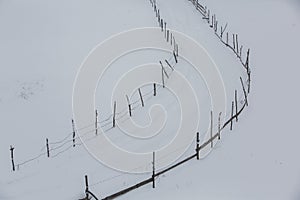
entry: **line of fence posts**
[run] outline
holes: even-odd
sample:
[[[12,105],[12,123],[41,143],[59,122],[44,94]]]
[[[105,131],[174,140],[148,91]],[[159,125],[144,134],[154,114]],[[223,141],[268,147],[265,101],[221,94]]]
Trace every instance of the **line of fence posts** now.
[[[104,199],[109,199],[114,196],[115,197],[130,191],[130,190],[138,188],[138,187],[147,184],[152,179],[152,187],[155,188],[155,177],[160,175],[189,160],[195,156],[199,161],[200,157],[200,150],[210,143],[213,149],[213,141],[217,136],[219,141],[221,138],[221,131],[224,127],[230,123],[230,131],[233,127],[233,120],[238,121],[238,116],[241,112],[245,105],[248,106],[247,94],[244,85],[242,78],[240,77],[241,82],[244,94],[245,104],[240,111],[238,111],[237,90],[235,90],[234,101],[232,101],[231,118],[226,122],[221,129],[221,117],[222,113],[220,111],[218,118],[218,130],[217,134],[213,136],[213,113],[211,110],[211,126],[210,124],[211,132],[210,130],[211,135],[210,139],[204,143],[200,147],[200,139],[199,132],[197,132],[196,137],[196,154],[191,156],[176,164],[162,171],[155,174],[155,152],[153,152],[153,160],[152,162],[153,166],[152,171],[152,175],[151,179],[144,180],[144,181],[122,191],[110,196]],[[241,60],[243,46],[239,47],[238,38],[238,34],[233,34],[233,50]],[[248,94],[250,91],[250,81],[249,58],[249,54],[250,50],[248,48],[246,61],[243,65],[247,67],[248,81]],[[163,32],[163,20],[161,19],[159,9],[157,13],[157,9],[155,1],[150,0],[158,18],[158,21]],[[171,40],[170,38],[171,46],[174,42],[174,48],[173,52],[174,58],[177,64],[178,46],[175,42],[175,37],[174,39],[171,32]],[[211,26],[217,33],[218,22],[215,15],[211,15]],[[162,82],[164,88],[164,75],[168,76],[167,75],[161,61],[160,62],[162,69]],[[221,39],[227,27],[227,23],[224,28],[221,25]],[[208,16],[202,18],[208,20],[208,23],[210,23],[210,10],[208,10]],[[230,46],[229,43],[228,32],[226,32],[226,46]],[[154,97],[156,94],[156,86],[154,82]],[[169,38],[168,37],[166,30],[166,22],[165,24],[165,37]],[[197,3],[197,9],[198,7],[198,0],[196,1],[192,1]],[[140,96],[141,96],[140,88],[139,90]],[[235,117],[234,114],[234,107],[235,109]],[[167,65],[169,63],[166,61]],[[205,6],[205,10],[207,9]],[[129,99],[128,102],[129,105]]]
[[[210,10],[203,6],[197,1],[192,0],[188,0],[191,1],[196,8],[202,15],[202,19],[206,19],[208,23],[211,28],[214,28],[215,33],[221,41],[223,43],[233,51],[237,56],[240,60],[243,65],[247,70],[248,78],[248,85],[247,92],[250,93],[251,84],[250,86],[251,79],[249,65],[250,49],[247,50],[246,60],[247,61],[243,62],[242,57],[243,45],[239,45],[238,34],[233,34],[232,40],[233,46],[232,48],[230,44],[229,43],[229,35],[227,31],[226,34],[226,42],[223,41],[223,35],[227,27],[228,23],[227,22],[223,29],[223,26],[221,26],[221,32],[219,36],[218,33],[218,22],[215,14],[210,15]],[[212,22],[210,22],[210,19],[212,19]]]
[[[241,76],[240,79],[243,88],[245,104],[248,106],[247,93],[251,93],[250,92],[250,80],[249,59],[250,49],[248,49],[247,54],[246,61],[244,66],[246,66],[248,77],[248,91],[246,92],[242,78]],[[238,121],[237,93],[237,90],[235,90],[235,102],[232,101],[232,109],[230,123],[231,123],[230,128],[232,131],[232,127],[234,104],[235,106],[235,113],[236,121]],[[234,47],[233,49],[236,54],[241,57],[242,50],[243,46],[240,47],[240,51],[238,51],[238,36],[233,33],[233,43]],[[178,50],[178,46],[176,43],[172,33],[171,32],[171,37],[170,42],[174,44],[174,49],[173,53],[176,64],[177,62]],[[201,159],[200,158],[199,153],[201,149],[199,145],[200,140],[199,137],[199,132],[197,132],[196,142],[196,146],[197,160]],[[161,173],[155,175],[155,152],[153,152],[153,167],[152,180],[153,184],[152,185],[155,189],[155,177]],[[12,166],[13,171],[15,171],[14,156],[14,147],[10,146]],[[221,113],[219,113],[218,128],[218,139],[220,139],[221,131],[221,123],[220,121]],[[74,121],[72,118],[73,138],[73,147],[75,147],[75,126]],[[89,199],[88,180],[87,176],[85,176],[86,190],[86,198]],[[46,138],[47,157],[50,157],[50,151],[48,138]],[[217,30],[217,21],[215,15],[212,15],[212,23]],[[96,134],[97,136],[98,122],[98,113],[96,109],[96,115],[95,124]],[[211,114],[211,148],[213,147],[212,126],[213,123],[212,118],[212,111]],[[116,101],[114,104],[113,127],[115,127]],[[163,86],[164,88],[164,74],[167,75],[161,62],[160,62],[162,66],[162,70]],[[128,102],[130,117],[131,115],[131,107],[128,96],[126,95]],[[226,29],[227,25],[226,23],[224,30],[221,26],[221,37]],[[226,34],[226,46],[229,46],[228,41],[228,31]],[[155,4],[155,10],[159,19],[160,17],[159,9],[157,13],[156,5]],[[209,24],[210,9],[208,11],[208,17],[202,19],[207,19]],[[156,85],[154,82],[154,96],[156,96]],[[169,67],[174,70],[168,62],[169,61],[165,60]],[[160,19],[160,24],[163,24],[163,20]],[[165,32],[166,32],[166,22],[165,24]],[[169,34],[165,33],[167,38]],[[143,101],[141,97],[142,105]],[[97,198],[94,196],[93,194],[94,198]],[[139,91],[140,93],[140,88]]]
[[[154,11],[156,12],[156,16],[158,17],[159,24],[162,29],[162,31],[164,31],[165,38],[166,38],[168,43],[169,39],[171,44],[174,47],[173,54],[175,62],[178,63],[178,53],[179,49],[174,36],[173,33],[168,30],[167,29],[167,23],[161,18],[159,9],[157,9],[156,2],[157,1],[153,1],[154,3],[153,2]],[[73,147],[76,147],[76,131],[74,119],[71,119],[72,127],[72,137]],[[168,74],[165,69],[161,61],[160,62],[160,63],[162,67],[162,83],[164,88],[165,86],[165,80],[164,76],[168,77],[169,78]],[[98,110],[95,110],[95,135],[98,135]],[[49,159],[50,157],[50,152],[49,141],[47,137],[46,140],[46,150],[47,150],[46,154]],[[114,106],[113,118],[112,123],[113,123],[113,127],[115,127],[116,113],[116,103],[115,101]],[[129,114],[131,118],[132,115],[132,110],[131,105],[127,96],[126,96],[128,100]],[[173,71],[174,71],[174,69],[170,63],[165,58],[165,61],[169,68]],[[154,95],[155,97],[157,93],[156,90],[156,85],[154,82]],[[141,98],[142,106],[144,106],[144,102],[141,95],[140,94]],[[13,167],[15,171],[15,167],[13,166]],[[140,88],[139,91],[140,93]]]

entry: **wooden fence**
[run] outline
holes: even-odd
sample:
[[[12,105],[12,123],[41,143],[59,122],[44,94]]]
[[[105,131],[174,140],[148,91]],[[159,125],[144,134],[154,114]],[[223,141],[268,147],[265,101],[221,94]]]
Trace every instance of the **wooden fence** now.
[[[232,130],[232,126],[234,121],[238,121],[238,119],[245,107],[249,105],[248,99],[248,95],[250,92],[250,83],[251,73],[249,65],[250,49],[247,50],[246,58],[243,62],[242,55],[243,45],[239,46],[238,38],[238,34],[233,34],[232,44],[230,44],[229,39],[229,34],[227,31],[225,41],[223,36],[227,28],[227,24],[223,27],[222,25],[219,33],[218,30],[218,21],[215,14],[211,14],[211,11],[207,7],[200,4],[198,0],[187,0],[192,2],[196,9],[200,12],[203,17],[202,19],[208,21],[209,27],[213,29],[214,33],[221,42],[227,47],[235,53],[237,57],[240,61],[247,73],[247,88],[245,88],[244,81],[241,76],[240,78],[242,90],[244,94],[243,105],[238,109],[237,96],[237,90],[235,90],[235,99],[232,103],[232,108],[230,117],[221,127],[219,119],[219,127],[217,132],[211,135],[210,139],[209,139],[201,145],[199,147],[199,135],[197,132],[197,139],[196,143],[197,145],[195,149],[196,152],[173,165],[161,171],[154,172],[152,176],[136,184],[103,198],[101,200],[107,200],[114,199],[131,191],[151,183],[152,183],[155,188],[155,179],[173,169],[178,167],[191,160],[195,158],[199,159],[200,151],[206,147],[211,144],[212,145],[215,140],[220,140],[222,131],[224,129],[228,126],[230,126],[230,130]],[[157,5],[156,0],[150,0],[150,2],[157,18],[162,31],[166,33],[171,33],[166,27],[166,23],[161,16],[160,10]],[[175,43],[175,38],[173,41],[174,49],[173,53],[177,64],[178,54],[178,44]],[[88,186],[86,186],[86,199],[92,198],[98,199],[94,194],[89,191]],[[166,41],[169,42],[169,39]]]

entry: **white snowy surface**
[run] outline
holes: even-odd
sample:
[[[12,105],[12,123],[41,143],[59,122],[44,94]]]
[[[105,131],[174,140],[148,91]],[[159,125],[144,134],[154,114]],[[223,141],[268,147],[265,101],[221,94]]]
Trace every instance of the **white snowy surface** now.
[[[17,163],[38,155],[45,144],[45,138],[49,138],[50,142],[59,140],[71,133],[72,103],[72,88],[77,71],[84,59],[93,47],[113,34],[133,28],[157,26],[155,15],[148,0],[112,1],[81,1],[77,0],[47,1],[30,0],[26,1],[2,0],[0,4],[0,127],[1,134],[0,147],[0,199],[19,199],[23,200],[50,199],[74,200],[83,197],[84,189],[84,175],[89,174],[91,190],[100,197],[104,197],[151,175],[138,175],[123,174],[112,170],[100,164],[81,146],[70,149],[54,158],[41,157],[37,160],[22,166],[15,172],[11,171],[9,145],[15,146],[15,159]],[[149,184],[118,199],[234,199],[287,199],[296,200],[300,199],[300,174],[298,118],[300,97],[298,90],[300,72],[298,59],[300,42],[300,3],[296,0],[277,0],[229,1],[204,0],[200,1],[209,7],[223,23],[229,22],[228,31],[239,34],[241,43],[251,48],[252,85],[250,97],[250,105],[241,116],[233,131],[225,130],[221,141],[206,159],[199,161],[191,161],[159,178],[155,190]],[[218,66],[225,81],[229,100],[233,98],[233,90],[239,80],[231,79],[242,72],[241,67],[234,55],[220,43],[206,23],[190,2],[183,0],[162,0],[158,2],[163,18],[167,21],[170,28],[180,31],[194,38],[205,47]],[[53,152],[53,156],[71,145],[67,144],[63,149]]]

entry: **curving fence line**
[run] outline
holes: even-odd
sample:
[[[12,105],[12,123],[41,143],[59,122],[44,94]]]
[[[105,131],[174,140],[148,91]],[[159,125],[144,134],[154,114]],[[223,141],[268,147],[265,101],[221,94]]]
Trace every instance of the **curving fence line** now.
[[[246,70],[247,76],[244,81],[242,77],[240,77],[241,87],[243,94],[243,104],[238,109],[237,94],[237,90],[235,90],[235,99],[232,103],[231,117],[221,125],[219,119],[218,130],[215,134],[211,133],[211,138],[200,145],[199,143],[198,132],[197,135],[195,153],[173,165],[161,171],[155,172],[154,170],[151,177],[136,184],[104,198],[102,199],[113,199],[119,196],[127,193],[135,189],[150,183],[155,187],[155,179],[161,175],[185,163],[190,160],[195,158],[199,159],[200,151],[209,145],[213,146],[213,141],[221,139],[221,131],[229,125],[231,131],[235,120],[237,121],[239,116],[248,104],[248,95],[250,91],[251,71],[249,65],[250,49],[247,49],[245,61],[243,61],[243,46],[239,45],[238,34],[232,34],[232,39],[229,38],[229,34],[226,30],[228,25],[223,26],[219,26],[218,21],[215,14],[211,14],[211,12],[207,7],[200,4],[198,0],[187,0],[194,5],[196,10],[202,15],[202,20],[205,20],[216,36],[220,41],[224,45],[232,51],[236,55],[244,69]],[[96,120],[96,122],[80,128],[76,128],[74,123],[72,120],[73,131],[71,132],[61,140],[52,142],[48,142],[48,138],[46,144],[36,156],[17,164],[17,169],[44,156],[52,158],[56,157],[74,147],[82,145],[81,141],[78,141],[80,137],[82,141],[86,141],[94,139],[97,135],[89,138],[85,138],[88,133],[95,132],[101,127],[102,128],[113,125],[112,124],[114,116],[112,115],[101,121]],[[170,43],[173,53],[170,58],[165,59],[166,66],[172,69],[177,65],[179,57],[178,52],[179,48],[174,36],[167,27],[167,23],[161,16],[160,10],[158,7],[156,0],[149,0],[150,2],[162,32],[167,42]],[[163,89],[163,86],[158,86],[140,96],[145,97],[145,101],[157,95],[150,96],[154,91],[154,95],[159,89]],[[126,120],[126,115],[129,119],[127,107],[121,111],[117,112],[115,119]],[[99,199],[89,189],[87,179],[86,182],[87,183],[86,190],[86,199],[94,198],[95,199]],[[140,99],[138,96],[137,100],[132,101],[127,103],[131,106],[133,110],[139,107]],[[10,150],[11,152],[13,171],[15,170],[14,156],[13,153],[15,148],[11,146]],[[76,136],[76,132],[82,130],[84,132],[81,137]],[[161,62],[163,74],[166,74],[166,70]],[[109,127],[105,132],[107,132],[113,128]],[[101,181],[98,183],[105,182],[106,181]],[[91,185],[97,185],[97,183]]]
[[[229,41],[229,33],[225,32],[227,28],[227,24],[218,29],[218,21],[215,14],[211,14],[211,11],[207,7],[200,4],[198,0],[187,0],[192,2],[195,7],[201,14],[203,20],[206,20],[210,28],[213,29],[214,33],[221,42],[221,43],[227,47],[236,55],[246,72],[247,73],[246,82],[244,82],[243,78],[239,76],[241,83],[241,88],[244,94],[242,106],[238,109],[237,96],[237,90],[235,90],[235,99],[232,103],[232,107],[231,114],[230,118],[225,121],[222,126],[219,119],[218,131],[211,135],[210,139],[200,145],[199,142],[199,133],[197,133],[197,137],[196,144],[195,153],[182,160],[171,166],[161,171],[153,172],[151,177],[142,181],[138,183],[106,197],[102,198],[102,200],[107,200],[114,199],[131,191],[148,184],[152,183],[154,189],[155,187],[155,179],[173,169],[195,158],[199,159],[200,151],[209,145],[213,146],[213,142],[216,140],[220,140],[222,131],[224,129],[228,126],[230,126],[230,130],[232,130],[233,122],[238,120],[238,118],[246,107],[248,106],[248,95],[250,91],[251,71],[249,65],[250,49],[247,50],[246,57],[245,61],[243,61],[242,55],[243,45],[239,46],[238,41],[238,34],[232,34],[232,45]],[[157,5],[156,0],[150,0],[150,2],[157,18],[159,23],[159,27],[161,27],[163,32],[164,26],[164,20],[160,15],[160,11]],[[90,192],[88,188],[88,182],[86,188],[86,199],[92,198],[89,196]],[[178,59],[178,46],[179,45],[175,46],[173,53],[176,52]],[[98,198],[93,195],[93,198],[97,199]],[[165,25],[165,31],[168,31]],[[226,33],[226,37],[225,38],[224,33]]]

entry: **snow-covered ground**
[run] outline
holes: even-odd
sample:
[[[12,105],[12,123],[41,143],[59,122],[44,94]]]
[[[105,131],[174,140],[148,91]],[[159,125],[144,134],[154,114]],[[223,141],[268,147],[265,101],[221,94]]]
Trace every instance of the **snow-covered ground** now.
[[[15,146],[15,160],[17,164],[41,154],[45,145],[45,138],[49,138],[50,142],[62,139],[72,131],[71,121],[72,115],[72,90],[76,74],[82,62],[92,48],[113,34],[133,28],[157,26],[156,19],[148,0],[112,1],[105,0],[97,1],[47,1],[30,0],[26,1],[1,0],[0,7],[0,129],[2,137],[0,141],[0,199],[76,199],[84,197],[84,175],[89,174],[91,190],[101,198],[150,176],[150,174],[138,175],[125,174],[114,171],[102,165],[91,156],[82,145],[59,154],[59,152],[68,148],[69,144],[51,154],[54,158],[47,159],[45,155],[30,163],[23,165],[15,172],[11,171],[9,145]],[[297,154],[300,149],[298,142],[300,138],[297,127],[300,97],[297,89],[299,69],[298,59],[300,42],[300,3],[296,0],[262,0],[244,1],[230,0],[226,1],[205,0],[201,2],[215,12],[221,23],[229,23],[228,30],[239,35],[241,43],[251,48],[252,88],[249,107],[245,110],[233,131],[225,130],[221,141],[206,159],[199,161],[191,161],[159,178],[155,190],[148,185],[119,198],[122,199],[257,199],[300,199],[300,161]],[[180,31],[192,37],[204,46],[219,67],[229,95],[237,83],[231,78],[242,72],[241,67],[234,55],[220,43],[206,23],[190,2],[185,0],[160,0],[158,4],[163,18],[167,21],[170,28]],[[96,108],[101,109],[101,94]],[[141,53],[140,58],[153,59]],[[119,143],[132,149],[127,143]],[[159,97],[164,101],[169,102],[163,97]]]

